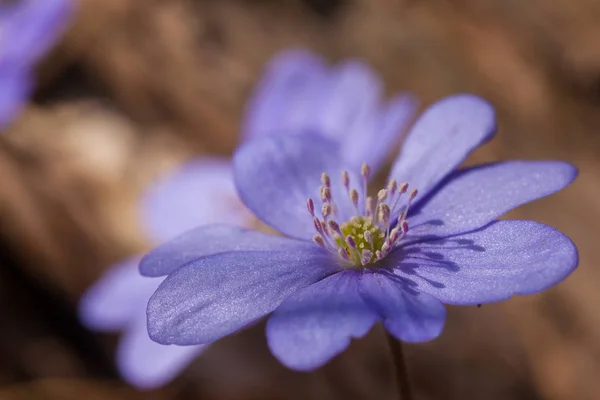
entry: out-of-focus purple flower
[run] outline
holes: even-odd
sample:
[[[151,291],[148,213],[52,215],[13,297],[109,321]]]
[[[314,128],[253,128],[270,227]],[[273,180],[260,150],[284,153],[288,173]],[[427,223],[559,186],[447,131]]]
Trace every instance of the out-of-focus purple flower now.
[[[30,94],[32,86],[32,69],[34,65],[53,45],[65,28],[74,9],[73,0],[22,0],[20,1],[0,4],[0,88],[0,129],[6,126],[17,114]]]
[[[380,83],[367,67],[355,62],[333,68],[326,66],[320,58],[302,51],[284,52],[270,63],[264,78],[258,86],[251,100],[243,130],[243,139],[249,139],[269,133],[288,134],[316,134],[342,139],[342,133],[352,127],[358,101],[352,93],[368,96],[369,108],[360,112],[361,121],[373,121],[385,131],[366,130],[364,134],[374,142],[381,139],[390,144],[393,136],[398,136],[407,122],[413,106],[408,97],[393,100],[384,113],[377,105]],[[146,324],[146,307],[148,300],[164,278],[143,278],[137,270],[138,256],[113,267],[83,298],[80,307],[81,318],[89,328],[106,331],[125,331],[124,337],[119,346],[117,357],[118,367],[125,380],[140,388],[152,388],[160,386],[171,380],[197,355],[202,352],[204,346],[162,346],[149,339]],[[158,243],[165,242],[198,225],[225,223],[246,227],[253,222],[254,218],[237,196],[231,165],[227,159],[199,158],[153,185],[143,198],[141,219],[149,236]],[[315,109],[300,120],[295,117],[295,110],[310,104],[326,104],[327,108],[317,113]],[[325,86],[318,89],[302,82],[317,79]],[[377,150],[376,164],[386,155],[386,149]],[[353,153],[362,149],[349,146],[346,153],[350,160]],[[327,125],[323,125],[324,113],[338,111],[327,120]],[[205,243],[216,250],[220,243]],[[353,143],[360,144],[357,134],[353,134]],[[223,243],[229,244],[228,237],[224,236]],[[341,112],[347,108],[355,112]],[[274,109],[274,98],[278,108]]]
[[[189,362],[203,351],[204,346],[192,346],[184,347],[159,345],[148,338],[146,319],[146,306],[149,298],[164,279],[158,278],[147,278],[140,275],[138,268],[140,256],[135,256],[120,263],[108,270],[100,280],[86,292],[80,302],[80,317],[86,326],[99,331],[124,331],[117,353],[117,364],[123,379],[137,387],[147,389],[161,386],[176,377]],[[166,241],[198,224],[222,223],[245,224],[251,216],[238,199],[232,179],[231,163],[226,159],[205,157],[192,160],[174,172],[165,176],[149,188],[140,205],[140,218],[144,224],[145,230],[153,240],[159,243]]]
[[[415,343],[430,340],[441,334],[446,314],[444,304],[469,305],[500,301],[515,295],[537,293],[561,281],[577,267],[577,251],[570,239],[553,228],[533,221],[495,220],[510,209],[561,190],[576,177],[576,169],[568,163],[551,161],[512,161],[455,170],[467,155],[495,132],[494,110],[487,102],[470,95],[456,95],[437,102],[425,112],[408,135],[386,185],[375,197],[365,197],[366,182],[371,172],[366,164],[357,170],[343,160],[339,144],[322,137],[272,136],[245,143],[234,157],[234,176],[241,198],[260,220],[288,237],[276,236],[224,225],[197,228],[150,252],[140,263],[141,273],[150,276],[168,275],[148,303],[148,325],[151,338],[159,343],[185,345],[211,343],[246,326],[271,313],[265,330],[271,352],[288,367],[307,371],[321,366],[348,346],[350,339],[364,336],[378,320],[397,339]]]
[[[29,97],[31,90],[31,81],[29,75],[15,71],[7,70],[5,72],[0,64],[0,131],[10,123],[17,115]]]
[[[204,346],[165,346],[151,341],[148,337],[145,310],[149,296],[161,283],[163,279],[151,279],[140,276],[138,269],[139,257],[132,257],[114,266],[85,294],[80,303],[80,315],[83,322],[92,329],[106,332],[119,331],[123,332],[117,351],[116,360],[121,375],[128,382],[141,388],[150,388],[159,386],[176,377],[189,361],[202,352]]]
[[[328,67],[323,60],[308,52],[296,51],[283,53],[270,63],[247,110],[243,132],[244,137],[256,137],[277,133],[311,133],[321,135],[341,143],[341,152],[345,162],[357,168],[364,162],[368,162],[375,173],[379,169],[398,141],[399,135],[413,115],[416,101],[411,95],[403,94],[392,97],[388,102],[382,102],[383,88],[381,81],[369,67],[358,61],[347,61],[334,68]]]

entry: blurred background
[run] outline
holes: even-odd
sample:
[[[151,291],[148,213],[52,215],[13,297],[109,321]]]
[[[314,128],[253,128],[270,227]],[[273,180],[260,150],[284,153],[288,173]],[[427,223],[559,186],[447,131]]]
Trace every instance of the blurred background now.
[[[529,399],[562,400],[600,398],[600,278],[598,245],[600,224],[600,2],[591,0],[222,0],[79,0],[74,21],[55,49],[37,67],[38,86],[32,102],[0,138],[0,399],[100,399],[123,400],[150,399],[396,399],[391,362],[381,328],[377,328],[319,371],[301,374],[284,369],[268,352],[261,325],[218,342],[193,362],[181,376],[161,390],[139,391],[121,381],[113,361],[119,336],[88,331],[78,321],[77,304],[82,294],[117,260],[151,248],[135,210],[140,193],[159,175],[195,155],[206,153],[229,155],[236,145],[245,103],[266,62],[278,51],[290,47],[310,48],[332,61],[356,57],[369,63],[383,76],[387,92],[410,91],[419,96],[421,108],[450,93],[471,92],[484,96],[498,108],[499,132],[495,140],[475,152],[467,163],[509,159],[563,159],[580,167],[579,179],[566,190],[512,212],[509,217],[537,220],[555,226],[575,240],[580,252],[580,268],[563,283],[545,293],[481,307],[450,307],[445,333],[432,343],[404,346],[415,399]]]

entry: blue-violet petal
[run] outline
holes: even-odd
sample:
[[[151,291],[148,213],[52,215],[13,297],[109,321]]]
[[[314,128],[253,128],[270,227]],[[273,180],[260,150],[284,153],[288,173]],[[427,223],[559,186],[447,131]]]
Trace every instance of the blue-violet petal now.
[[[491,105],[482,99],[472,95],[454,95],[443,99],[432,105],[422,114],[406,137],[401,152],[392,168],[390,176],[400,182],[407,182],[410,186],[419,190],[419,196],[417,200],[421,199],[465,159],[469,153],[493,135],[496,129],[494,111]]]
[[[198,258],[228,251],[264,251],[268,250],[279,251],[294,248],[298,245],[307,246],[311,244],[287,238],[229,225],[210,225],[200,227],[185,233],[166,243],[155,248],[143,257],[139,265],[140,273],[145,276],[151,277],[164,276],[170,274],[178,268]]]
[[[242,145],[237,151],[234,157],[234,174],[236,186],[243,202],[262,221],[276,230],[288,236],[310,240],[315,233],[313,220],[306,208],[306,200],[310,197],[318,203],[322,172],[328,173],[331,178],[331,189],[338,211],[339,220],[345,221],[355,214],[354,208],[341,182],[341,172],[345,166],[340,158],[339,145],[321,136],[308,134],[288,136],[275,135],[259,138]],[[349,169],[351,185],[361,193],[363,187],[357,170]]]
[[[396,274],[403,278],[417,290],[428,293],[447,304],[470,305],[505,300],[515,294],[522,295],[540,292],[562,281],[576,268],[578,261],[577,249],[569,238],[552,227],[532,221],[521,221],[504,220],[494,222],[478,231],[443,239],[411,244],[397,249],[386,260],[386,264],[395,266]]]
[[[173,380],[196,357],[206,349],[207,345],[189,346],[161,345],[151,340],[148,335],[146,314],[143,308],[140,314],[133,319],[123,335],[117,349],[116,360],[119,371],[124,380],[137,388],[146,390],[158,388]]]
[[[266,330],[268,344],[273,354],[286,366],[298,370],[311,370],[321,366],[348,347],[351,339],[364,336],[377,320],[377,315],[366,306],[360,295],[360,283],[361,271],[348,270],[328,277],[290,296],[273,314],[269,319]]]
[[[577,174],[576,168],[566,162],[546,161],[509,161],[464,169],[452,174],[444,185],[419,207],[415,215],[409,215],[410,232],[408,237],[433,235],[442,237],[471,231],[486,225],[512,209],[529,202],[552,194],[562,189],[574,180]]]
[[[201,258],[184,266],[168,276],[151,298],[148,307],[148,325],[150,337],[159,343],[185,345],[210,343],[234,332],[252,323],[276,309],[285,299],[298,290],[310,285],[338,271],[339,267],[329,253],[311,243],[306,243],[295,250],[251,252],[252,251],[234,251]]]

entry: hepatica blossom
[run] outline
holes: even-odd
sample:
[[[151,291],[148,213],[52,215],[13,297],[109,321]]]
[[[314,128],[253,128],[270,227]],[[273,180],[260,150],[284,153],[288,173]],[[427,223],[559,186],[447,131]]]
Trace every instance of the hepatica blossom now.
[[[411,98],[404,96],[395,97],[385,104],[380,104],[381,84],[375,75],[362,63],[346,62],[334,68],[328,66],[319,58],[303,51],[287,51],[275,58],[269,65],[250,102],[241,135],[246,139],[256,138],[274,132],[305,135],[309,132],[336,140],[356,127],[362,125],[364,138],[356,138],[353,146],[346,146],[340,155],[352,165],[361,151],[378,166],[388,152],[391,144],[407,122],[413,108]],[[138,271],[139,256],[121,262],[111,269],[82,298],[80,308],[81,319],[92,329],[124,332],[117,353],[117,364],[124,379],[139,388],[152,388],[160,386],[171,380],[195,357],[203,351],[204,346],[192,346],[184,347],[159,345],[149,339],[146,321],[146,307],[148,300],[165,278],[143,278]],[[155,242],[164,242],[198,225],[225,223],[240,226],[253,224],[254,218],[237,196],[230,161],[223,159],[197,158],[159,181],[149,189],[141,203],[142,219],[148,233]],[[383,143],[373,140],[383,134]]]
[[[561,190],[576,177],[576,169],[567,163],[551,161],[510,161],[455,170],[467,155],[495,132],[494,110],[484,101],[471,95],[458,95],[441,100],[426,111],[411,130],[391,170],[387,184],[372,196],[366,193],[367,181],[372,172],[367,164],[358,168],[345,162],[340,144],[317,135],[310,137],[272,135],[243,144],[234,157],[235,184],[243,202],[261,221],[284,235],[280,236],[224,225],[197,228],[150,252],[140,263],[141,273],[148,276],[168,276],[148,302],[148,325],[151,338],[159,343],[185,345],[210,343],[239,330],[268,315],[266,334],[271,352],[287,367],[307,371],[321,366],[348,346],[351,339],[364,336],[378,320],[394,338],[409,342],[429,341],[441,334],[446,314],[444,304],[471,305],[500,301],[516,294],[523,295],[539,292],[563,280],[577,266],[577,251],[570,239],[552,227],[531,221],[495,220],[510,209]]]
[[[71,0],[22,0],[20,1],[0,3],[0,129],[6,126],[16,115],[30,95],[32,87],[32,68],[53,45],[65,28],[73,11],[74,6]]]

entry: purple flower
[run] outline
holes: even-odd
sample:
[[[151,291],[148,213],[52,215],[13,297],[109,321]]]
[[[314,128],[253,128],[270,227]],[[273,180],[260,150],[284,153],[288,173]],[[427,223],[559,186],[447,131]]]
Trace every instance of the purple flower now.
[[[24,0],[7,4],[0,4],[0,88],[0,129],[6,126],[16,115],[29,97],[32,87],[32,70],[35,64],[50,49],[64,29],[75,7],[71,0]]]
[[[394,99],[383,111],[379,105],[380,83],[368,68],[356,62],[343,64],[336,68],[327,67],[321,59],[307,53],[294,51],[284,53],[271,62],[251,101],[244,127],[244,138],[262,136],[264,131],[298,133],[314,132],[334,138],[351,127],[349,119],[385,128],[385,139],[389,144],[400,133],[412,110],[412,103],[408,97]],[[149,340],[146,324],[146,307],[148,300],[164,278],[147,278],[140,276],[137,267],[139,260],[138,256],[123,262],[112,268],[81,300],[80,315],[86,325],[95,330],[125,332],[117,352],[117,364],[124,379],[139,388],[153,388],[163,385],[172,379],[196,356],[202,352],[204,346],[163,346]],[[198,158],[153,185],[143,199],[141,220],[147,233],[156,242],[164,242],[198,225],[225,223],[248,227],[255,219],[238,198],[229,161],[221,159]],[[325,121],[322,113],[313,112],[298,117],[296,110],[319,103],[323,112],[336,112],[335,118]],[[358,150],[347,146],[345,155],[350,159],[356,151],[374,152],[384,158],[387,149],[371,146],[365,149],[357,139]],[[360,90],[366,98],[340,96],[337,92],[352,93]],[[346,110],[368,109],[358,117]],[[317,79],[327,87],[304,84]],[[365,134],[373,139],[380,133],[373,129]]]
[[[359,170],[345,163],[339,144],[318,136],[268,136],[244,144],[234,157],[235,184],[244,203],[261,221],[288,237],[276,236],[224,225],[197,228],[150,252],[140,263],[142,275],[167,277],[148,303],[148,327],[151,338],[159,343],[185,345],[210,343],[249,325],[270,313],[265,332],[271,352],[286,366],[303,371],[317,368],[345,349],[352,338],[363,337],[378,320],[397,339],[413,343],[435,339],[442,331],[446,313],[444,304],[469,305],[500,301],[512,296],[539,292],[563,280],[577,265],[577,251],[570,239],[551,227],[533,221],[495,220],[515,207],[561,190],[576,177],[576,169],[567,163],[548,161],[512,161],[461,169],[455,169],[472,150],[491,137],[496,128],[492,106],[472,95],[457,95],[437,102],[424,113],[407,137],[399,157],[393,165],[387,185],[374,196],[365,197],[366,182],[370,174],[367,164]]]
[[[311,133],[321,135],[341,143],[341,154],[347,163],[358,168],[364,162],[368,162],[375,171],[379,169],[397,142],[399,135],[412,117],[416,101],[408,94],[397,95],[382,105],[383,88],[381,81],[365,64],[357,61],[347,61],[334,68],[330,67],[322,60],[306,51],[285,52],[270,63],[247,109],[243,134],[243,138],[253,138],[276,133]]]

